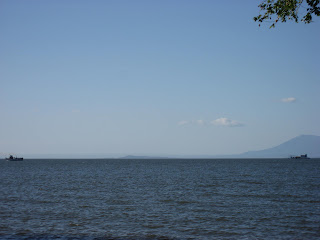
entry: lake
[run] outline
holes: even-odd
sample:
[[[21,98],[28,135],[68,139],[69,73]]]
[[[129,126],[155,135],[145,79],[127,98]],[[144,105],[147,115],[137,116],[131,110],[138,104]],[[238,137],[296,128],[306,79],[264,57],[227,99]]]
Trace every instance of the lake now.
[[[21,162],[0,161],[0,239],[7,239],[218,239],[320,239],[320,159],[303,160],[299,159],[122,159],[26,159]]]

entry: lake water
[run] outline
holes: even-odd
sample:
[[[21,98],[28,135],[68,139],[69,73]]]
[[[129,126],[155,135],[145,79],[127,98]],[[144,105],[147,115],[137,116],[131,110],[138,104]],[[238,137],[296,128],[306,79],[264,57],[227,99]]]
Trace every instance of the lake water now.
[[[0,239],[7,239],[320,239],[320,159],[301,160],[281,159],[183,159],[141,160],[108,159],[102,160],[87,159],[61,160],[38,160],[15,162],[0,161]]]

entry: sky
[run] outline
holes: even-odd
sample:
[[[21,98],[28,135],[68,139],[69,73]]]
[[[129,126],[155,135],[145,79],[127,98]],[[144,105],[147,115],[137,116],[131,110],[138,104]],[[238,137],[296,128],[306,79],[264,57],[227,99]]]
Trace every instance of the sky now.
[[[302,134],[320,135],[320,93],[320,59],[320,19],[310,24],[289,22],[277,24],[275,29],[269,29],[270,23],[259,24],[253,21],[253,17],[259,14],[258,1],[164,0],[109,0],[105,1],[61,0],[52,1],[44,0],[1,0],[0,8],[0,154],[61,154],[150,155],[204,155],[233,154],[269,148]]]

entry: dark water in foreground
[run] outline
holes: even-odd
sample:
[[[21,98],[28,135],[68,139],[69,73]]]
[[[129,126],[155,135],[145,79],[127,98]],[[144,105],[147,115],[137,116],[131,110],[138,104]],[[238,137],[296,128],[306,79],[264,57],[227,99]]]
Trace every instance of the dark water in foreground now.
[[[0,161],[0,239],[6,239],[320,239],[320,159],[302,160],[273,159],[203,160],[171,160],[26,160],[22,162],[12,162]]]

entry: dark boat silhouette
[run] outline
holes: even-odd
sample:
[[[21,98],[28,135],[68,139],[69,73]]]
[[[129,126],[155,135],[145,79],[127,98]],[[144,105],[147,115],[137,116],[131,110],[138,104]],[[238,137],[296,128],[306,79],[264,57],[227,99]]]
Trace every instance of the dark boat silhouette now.
[[[310,159],[307,155],[306,153],[305,155],[296,156],[292,156],[289,158],[294,159]]]
[[[23,158],[13,157],[13,155],[10,155],[9,158],[6,158],[7,161],[23,161]]]

